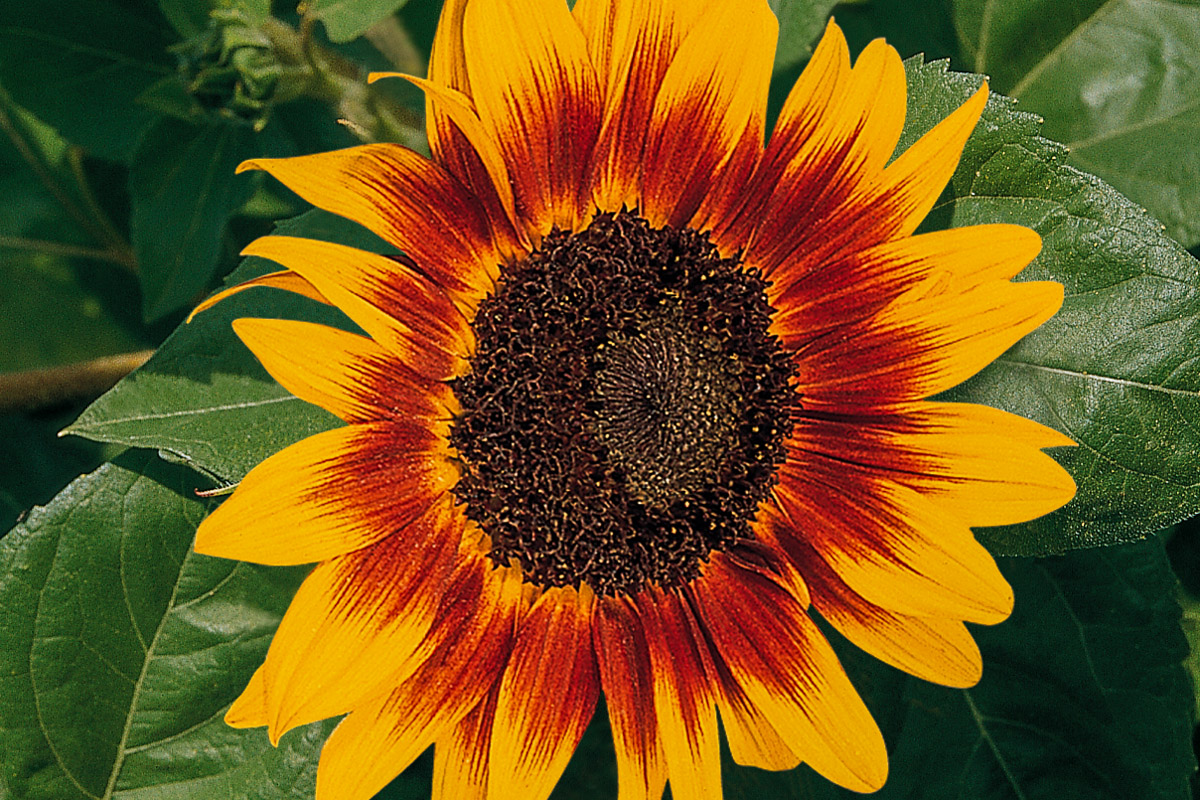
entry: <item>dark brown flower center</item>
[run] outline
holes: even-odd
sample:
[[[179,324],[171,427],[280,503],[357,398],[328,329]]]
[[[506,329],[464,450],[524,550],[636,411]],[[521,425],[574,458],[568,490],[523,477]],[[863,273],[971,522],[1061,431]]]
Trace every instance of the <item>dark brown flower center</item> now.
[[[750,523],[774,480],[797,403],[788,356],[767,330],[772,312],[761,276],[720,255],[704,235],[690,230],[656,229],[631,212],[597,216],[584,232],[553,232],[535,253],[504,272],[499,290],[482,302],[473,324],[478,344],[469,374],[455,382],[454,390],[463,410],[449,437],[465,468],[454,492],[491,539],[490,556],[498,565],[518,561],[528,581],[549,586],[588,584],[601,595],[635,591],[650,581],[673,586],[691,580],[710,553],[753,538]]]

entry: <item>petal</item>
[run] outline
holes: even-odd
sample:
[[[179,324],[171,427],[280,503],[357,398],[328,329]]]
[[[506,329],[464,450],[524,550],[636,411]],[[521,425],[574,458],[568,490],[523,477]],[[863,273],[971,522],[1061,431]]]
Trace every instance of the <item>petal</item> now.
[[[831,19],[808,64],[793,87],[781,110],[769,142],[750,182],[742,194],[741,203],[731,205],[723,217],[714,223],[713,238],[723,253],[732,253],[744,248],[755,229],[761,225],[765,208],[770,201],[785,170],[805,143],[820,143],[828,140],[829,134],[817,136],[817,130],[837,125],[840,118],[836,113],[846,89],[851,70],[848,46],[841,30]]]
[[[790,536],[810,544],[845,583],[864,598],[885,609],[913,616],[940,616],[987,624],[1003,621],[1012,611],[1013,595],[990,554],[975,539],[965,523],[906,486],[879,479],[867,471],[832,458],[810,456],[801,461],[784,463],[779,472],[780,482],[772,492],[788,523],[780,538],[786,552],[795,549],[787,540]]]
[[[977,373],[1019,340],[1054,315],[1063,302],[1063,285],[1051,282],[1012,283],[1007,281],[990,281],[962,292],[942,291],[945,283],[932,278],[913,288],[870,319],[805,346],[795,357],[797,379],[808,407],[816,409],[874,405],[920,399],[956,386]],[[791,333],[784,322],[771,328],[788,346]]]
[[[541,800],[549,796],[567,764],[593,714],[600,691],[592,643],[591,620],[594,597],[586,585],[578,592],[572,587],[547,589],[524,620],[500,684],[490,750],[489,796]]]
[[[919,678],[943,685],[963,688],[976,685],[982,673],[982,659],[978,647],[962,622],[941,617],[916,617],[895,613],[867,601],[845,584],[812,547],[793,537],[794,548],[790,554],[806,577],[811,590],[814,606],[822,616],[858,647],[887,663]]]
[[[834,175],[848,156],[849,141],[841,148],[824,149],[820,156],[828,165],[799,173],[804,181],[783,178],[775,188],[776,203],[767,214],[746,255],[746,264],[759,267],[772,279],[781,269],[789,280],[850,250],[861,249],[910,235],[932,207],[956,167],[964,145],[979,118],[988,95],[985,87],[878,174],[864,166],[855,179],[835,180]],[[891,153],[890,147],[886,152],[873,151],[876,157],[887,158]]]
[[[283,270],[266,274],[254,279],[249,280],[220,291],[211,296],[196,306],[185,321],[190,323],[195,316],[233,295],[250,288],[261,287],[280,289],[304,296],[325,304],[330,304],[329,300],[323,295],[309,282],[299,275],[289,270]]]
[[[448,733],[436,742],[431,800],[488,800],[489,757],[499,686],[497,681],[485,698]]]
[[[720,688],[717,703],[732,757],[737,764],[775,771],[793,769],[801,763],[801,758],[757,706],[753,703],[721,660],[718,667]]]
[[[666,783],[666,766],[658,734],[654,706],[654,678],[649,648],[643,626],[634,607],[623,597],[609,597],[598,600],[593,637],[600,678],[606,702],[617,760],[620,800],[660,800]]]
[[[429,80],[464,93],[470,93],[469,78],[463,44],[463,21],[467,0],[445,0],[440,14],[431,48],[428,70]],[[431,147],[440,130],[431,125],[429,132]]]
[[[893,237],[909,236],[925,218],[954,173],[967,140],[975,129],[990,96],[988,85],[986,82],[964,103],[888,165],[868,213],[887,207],[889,216],[895,219]]]
[[[816,136],[818,130],[838,125],[841,118],[837,113],[851,73],[850,52],[840,28],[830,19],[823,36],[785,102],[775,123],[775,129],[740,200],[728,207],[723,218],[714,222],[713,239],[724,253],[733,253],[745,248],[756,228],[761,227],[764,214],[778,187],[781,177],[793,161],[800,166],[807,163],[796,159],[796,153],[807,143],[822,143],[829,139],[828,131],[820,137]]]
[[[510,173],[500,148],[480,119],[473,102],[468,95],[432,81],[397,73],[374,73],[372,79],[393,75],[404,78],[425,92],[432,115],[431,119],[445,131],[439,140],[446,143],[443,150],[453,147],[460,150],[469,147],[471,152],[442,153],[442,159],[448,158],[451,164],[458,164],[478,197],[494,199],[502,213],[492,212],[493,219],[502,219],[509,224],[515,224],[517,220]],[[473,177],[478,169],[472,165],[472,155],[486,173],[486,183],[483,177]]]
[[[695,215],[712,186],[713,178],[725,167],[745,131],[760,123],[763,117],[779,25],[765,2],[711,4],[680,46],[663,79],[653,107],[643,163],[642,214],[654,225],[683,226]]]
[[[310,282],[380,344],[398,355],[411,368],[432,380],[441,380],[465,369],[464,361],[474,351],[474,337],[467,320],[443,290],[400,260],[328,242],[281,236],[269,236],[253,241],[242,253],[267,258],[290,268]]]
[[[692,611],[677,593],[655,589],[644,590],[635,598],[645,629],[653,673],[654,706],[661,744],[670,780],[672,797],[678,800],[720,800],[722,794],[715,696],[705,664],[712,659],[698,631]]]
[[[449,459],[444,441],[421,424],[392,421],[353,425],[319,433],[290,446],[259,464],[242,480],[236,491],[204,520],[197,531],[195,547],[197,553],[264,564],[285,565],[312,563],[357,550],[379,541],[415,520],[457,481],[457,473]]]
[[[436,643],[423,663],[397,688],[355,708],[336,728],[324,746],[318,766],[316,800],[369,800],[430,745],[447,734],[480,704],[502,673],[512,648],[513,636],[526,602],[519,573],[508,569],[493,569],[483,556],[464,557],[460,553],[460,561],[448,585],[443,603],[429,636]]]
[[[763,149],[764,123],[762,116],[756,114],[735,141],[728,160],[714,171],[708,191],[695,214],[687,224],[688,228],[709,232],[727,222],[732,217],[732,208],[740,204],[747,191],[746,187],[761,157]],[[742,243],[730,244],[727,237],[716,236],[715,240],[719,250],[725,257],[734,256],[741,248]]]
[[[486,141],[480,139],[476,131],[463,128],[456,109],[427,91],[426,99],[427,134],[433,159],[441,164],[480,200],[497,230],[502,230],[516,242],[518,235],[513,227],[517,221],[507,167],[491,160],[497,148],[489,136]],[[443,5],[437,26],[429,62],[428,82],[449,95],[464,95],[470,103],[470,85],[463,45],[463,24],[467,0],[447,0]],[[471,114],[476,116],[472,105]]]
[[[517,210],[535,240],[555,227],[578,231],[591,200],[584,182],[601,118],[600,91],[583,36],[562,0],[473,0],[466,5],[462,36],[472,95],[480,120],[503,152],[512,178]]]
[[[868,470],[877,479],[894,481],[917,490],[971,526],[1008,525],[1038,518],[1066,504],[1076,492],[1072,477],[1041,448],[1073,445],[1069,438],[1045,426],[999,410],[974,404],[924,402],[897,407],[877,414],[854,416],[801,417],[797,422],[789,448],[791,457],[802,465],[813,454],[827,456]]]
[[[801,79],[786,102],[751,188],[745,193],[748,203],[742,214],[762,216],[747,252],[747,260],[773,278],[781,263],[801,270],[824,262],[833,251],[825,249],[827,234],[813,235],[825,217],[862,194],[863,188],[879,178],[899,139],[906,112],[906,83],[904,67],[896,50],[879,39],[867,45],[847,75],[845,42],[833,23],[827,27],[828,50],[810,80]]]
[[[691,585],[703,619],[717,652],[746,697],[805,762],[829,780],[855,791],[874,791],[884,784],[887,772],[887,753],[881,734],[824,637],[789,592],[759,573],[736,569],[719,555],[713,557],[704,575]]]
[[[592,180],[595,201],[601,211],[610,211],[638,207],[644,148],[655,102],[664,77],[684,39],[702,14],[702,4],[685,4],[656,0],[617,2],[610,0],[582,0],[576,3],[573,13],[587,41],[589,53],[597,71],[605,99],[604,122],[597,146]]]
[[[368,697],[379,683],[390,680],[412,654],[433,624],[444,585],[462,536],[465,519],[453,496],[446,494],[419,519],[374,545],[318,565],[304,582],[289,607],[273,639],[264,666],[264,682],[272,743],[293,727],[348,712]]]
[[[268,724],[268,718],[265,687],[263,675],[263,666],[259,665],[243,691],[230,707],[224,718],[225,723],[236,728],[246,728],[261,727]]]
[[[242,318],[232,322],[235,332],[276,380],[297,397],[327,410],[348,422],[417,417],[448,419],[455,402],[447,384],[423,380],[371,339],[327,326],[301,321]]]
[[[442,167],[399,145],[373,144],[336,151],[283,159],[260,158],[244,162],[238,170],[263,169],[315,206],[357,222],[405,252],[424,273],[450,292],[463,297],[480,298],[491,289],[504,253],[512,251],[492,227],[478,200]]]
[[[711,660],[717,705],[732,755],[736,763],[774,771],[792,769],[800,763],[801,757],[747,696],[722,659],[718,657]],[[724,552],[722,558],[732,567],[760,574],[767,580],[782,585],[803,608],[809,604],[808,587],[793,564],[771,533],[760,522],[755,525],[756,542],[743,544]],[[710,636],[705,636],[709,652],[718,653]],[[760,510],[759,521],[768,509]]]
[[[829,261],[806,266],[805,271],[781,270],[767,292],[777,312],[773,327],[784,334],[789,345],[798,349],[828,332],[877,313],[909,289],[934,276],[947,276],[960,291],[994,280],[1006,280],[1016,275],[1038,254],[1041,244],[1040,235],[1028,228],[1015,225],[996,224],[964,227],[907,237],[865,249],[848,251]]]

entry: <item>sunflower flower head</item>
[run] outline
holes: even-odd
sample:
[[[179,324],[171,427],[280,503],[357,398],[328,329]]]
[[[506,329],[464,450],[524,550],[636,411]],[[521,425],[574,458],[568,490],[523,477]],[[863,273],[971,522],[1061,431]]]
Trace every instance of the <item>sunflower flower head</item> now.
[[[906,106],[904,69],[895,50],[876,40],[852,64],[844,37],[832,21],[766,139],[764,113],[778,24],[763,0],[703,4],[671,0],[491,0],[446,0],[427,79],[407,78],[426,91],[432,159],[386,143],[242,166],[266,171],[315,205],[364,225],[404,253],[388,257],[311,239],[267,236],[246,249],[283,268],[215,296],[209,303],[254,285],[281,288],[338,306],[366,335],[291,320],[239,319],[234,330],[283,386],[348,423],[290,446],[257,466],[197,531],[198,552],[268,564],[317,563],[289,607],[263,663],[226,717],[236,727],[266,726],[273,742],[291,727],[346,713],[323,748],[316,781],[319,800],[367,799],[435,744],[434,798],[547,798],[604,694],[617,757],[621,800],[659,798],[668,780],[678,800],[720,797],[718,715],[736,762],[779,771],[804,763],[840,786],[867,792],[884,784],[888,763],[882,736],[815,622],[814,611],[863,650],[915,676],[956,687],[978,681],[981,656],[963,622],[997,624],[1011,613],[1013,593],[970,528],[1028,521],[1066,503],[1075,484],[1043,449],[1072,443],[1056,431],[994,409],[926,399],[965,380],[1055,313],[1064,296],[1059,284],[1010,281],[1041,249],[1038,234],[1017,225],[985,225],[913,235],[948,180],[989,96],[986,86],[894,160]]]

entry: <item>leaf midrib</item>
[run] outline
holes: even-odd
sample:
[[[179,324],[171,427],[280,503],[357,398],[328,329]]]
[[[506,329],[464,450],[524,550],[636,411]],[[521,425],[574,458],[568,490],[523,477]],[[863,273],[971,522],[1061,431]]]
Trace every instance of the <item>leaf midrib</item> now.
[[[1088,372],[1082,372],[1022,361],[1002,356],[996,359],[996,363],[1000,363],[1088,380],[1096,380],[1165,394],[1182,396],[1200,400],[1200,391],[1172,388]]]
[[[985,718],[976,706],[969,690],[963,689],[962,694],[981,737],[988,746],[993,756],[1003,772],[1010,786],[1019,800],[1027,800],[1026,796],[1022,790],[1006,759],[1001,752],[999,747],[992,737],[985,723]]]
[[[1057,57],[1059,53],[1085,31],[1097,23],[1099,19],[1112,12],[1113,5],[1126,0],[1107,0],[1093,12],[1061,40],[1020,79],[1007,93],[1010,97],[1019,98],[1023,93]]]
[[[1087,148],[1114,138],[1145,129],[1175,122],[1180,117],[1200,108],[1200,97],[1174,109],[1170,113],[1142,120],[1104,131],[1088,138],[1067,143],[1068,147],[1075,151]]]
[[[253,408],[278,403],[299,400],[291,394],[272,398],[167,412],[162,412],[124,417],[108,417],[95,422],[76,423],[64,429],[63,433],[81,435],[91,432],[100,431],[124,424],[156,420],[188,417],[198,415]]]

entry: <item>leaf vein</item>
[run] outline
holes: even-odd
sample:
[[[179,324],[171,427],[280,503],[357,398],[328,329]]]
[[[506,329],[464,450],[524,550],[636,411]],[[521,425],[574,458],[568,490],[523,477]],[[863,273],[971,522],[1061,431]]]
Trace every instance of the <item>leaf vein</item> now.
[[[118,424],[185,417],[211,413],[252,408],[278,403],[299,400],[294,396],[288,395],[273,398],[182,410],[169,412],[159,412],[148,414],[125,417],[113,417],[104,419],[95,423],[79,424],[66,428],[67,432],[86,431],[106,428]]]
[[[1058,57],[1059,53],[1063,50],[1086,30],[1097,23],[1101,18],[1112,11],[1112,6],[1120,0],[1107,0],[1094,11],[1066,36],[1027,72],[1022,78],[1008,93],[1012,97],[1018,98],[1041,74]]]

